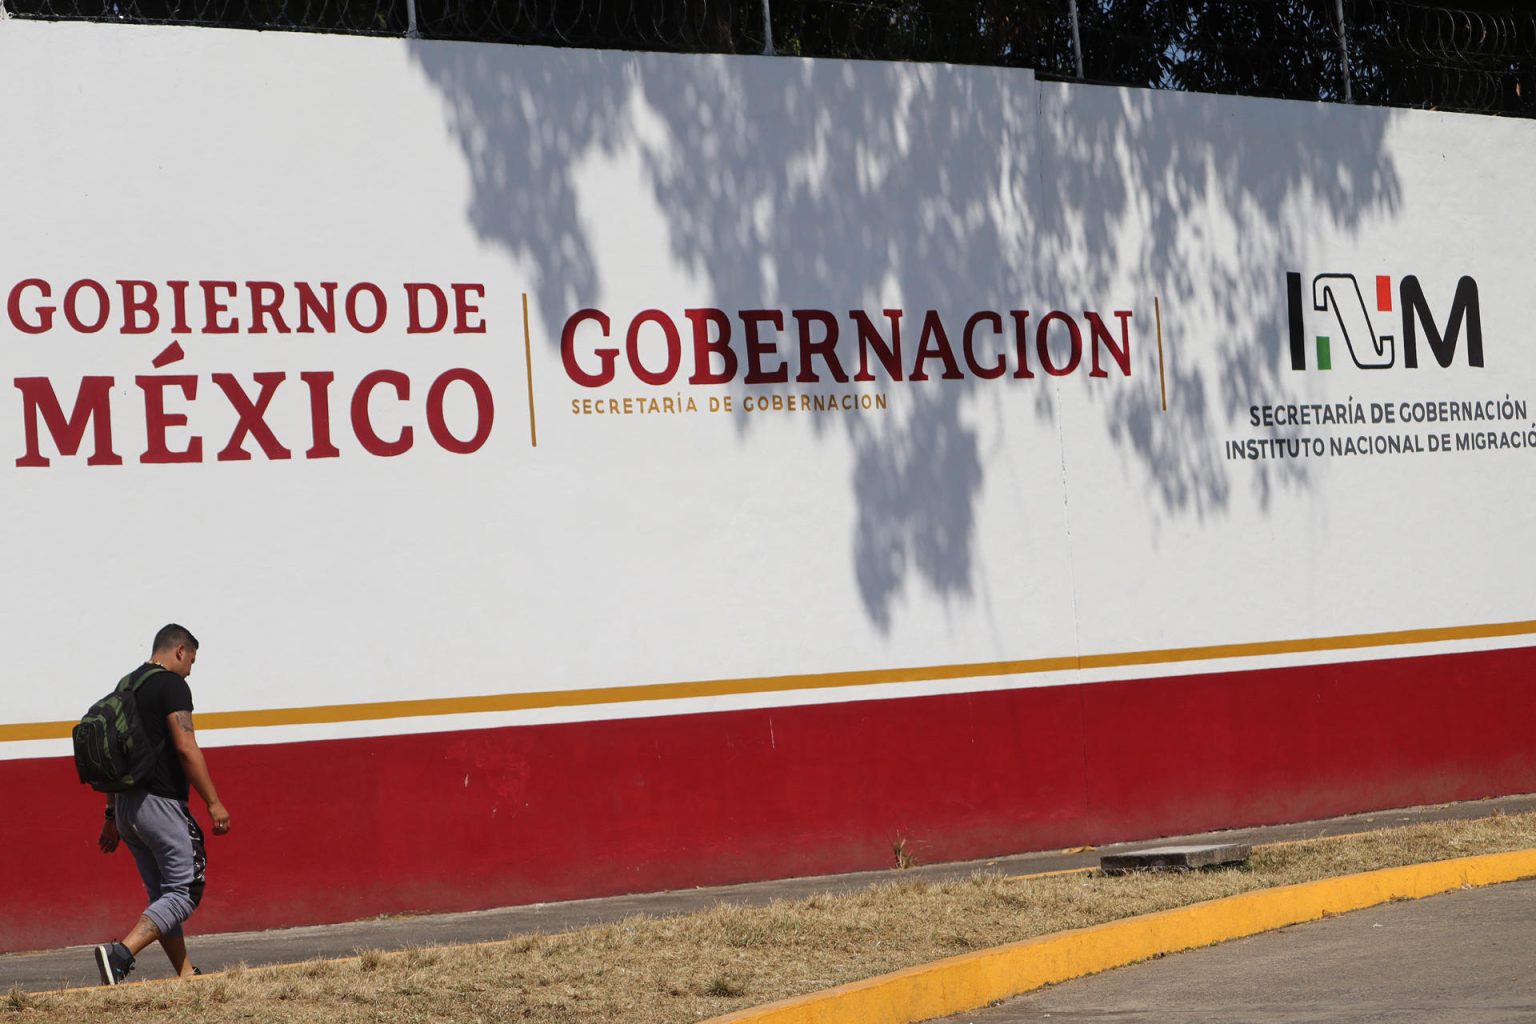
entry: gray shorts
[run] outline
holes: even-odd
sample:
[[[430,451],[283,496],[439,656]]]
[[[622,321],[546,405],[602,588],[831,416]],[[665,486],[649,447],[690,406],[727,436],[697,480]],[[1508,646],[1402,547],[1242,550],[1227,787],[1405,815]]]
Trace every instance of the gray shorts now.
[[[180,935],[182,924],[200,904],[205,886],[206,853],[203,834],[185,803],[139,790],[132,790],[115,796],[115,815],[119,835],[133,856],[146,889],[150,904],[143,913],[165,937]]]

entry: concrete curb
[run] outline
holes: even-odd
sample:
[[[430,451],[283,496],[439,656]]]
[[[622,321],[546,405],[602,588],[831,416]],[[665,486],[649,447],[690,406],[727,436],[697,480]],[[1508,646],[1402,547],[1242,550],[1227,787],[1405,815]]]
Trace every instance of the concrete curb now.
[[[956,1014],[1052,984],[1130,964],[1150,957],[1209,945],[1401,899],[1416,899],[1460,888],[1475,887],[1536,877],[1536,849],[1405,866],[1263,890],[1091,927],[1047,935],[910,968],[882,976],[713,1018],[709,1024],[908,1024]]]

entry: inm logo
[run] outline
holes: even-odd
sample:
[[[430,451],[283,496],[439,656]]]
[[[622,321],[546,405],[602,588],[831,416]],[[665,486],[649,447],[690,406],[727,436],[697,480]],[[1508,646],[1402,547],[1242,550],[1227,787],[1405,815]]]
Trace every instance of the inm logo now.
[[[1466,330],[1466,356],[1469,366],[1484,366],[1477,283],[1468,275],[1458,280],[1443,331],[1431,310],[1417,276],[1403,276],[1395,293],[1390,275],[1375,276],[1374,306],[1368,302],[1354,274],[1322,273],[1312,278],[1311,303],[1314,312],[1327,314],[1312,339],[1315,344],[1315,370],[1331,370],[1339,342],[1359,369],[1384,369],[1397,365],[1396,339],[1401,336],[1402,366],[1417,368],[1420,332],[1441,368],[1451,366],[1464,325]],[[1287,278],[1290,357],[1292,370],[1307,370],[1307,317],[1301,273],[1289,272]],[[1401,312],[1401,334],[1393,333],[1395,310]],[[1390,333],[1377,333],[1383,327]]]

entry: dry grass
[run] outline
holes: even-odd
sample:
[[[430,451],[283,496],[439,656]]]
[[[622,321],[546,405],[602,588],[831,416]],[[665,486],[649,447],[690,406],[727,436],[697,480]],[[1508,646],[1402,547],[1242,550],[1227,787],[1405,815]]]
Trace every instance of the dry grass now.
[[[542,1024],[692,1021],[979,948],[1249,891],[1402,864],[1536,847],[1536,813],[1410,827],[1260,850],[1243,869],[1182,875],[1135,874],[1114,879],[1091,873],[1016,881],[988,873],[953,882],[896,881],[844,896],[818,896],[754,909],[722,905],[708,912],[666,919],[637,918],[560,935],[519,937],[502,943],[385,953],[371,950],[345,960],[232,971],[191,981],[41,995],[12,991],[0,1014],[39,1024],[115,1020],[321,1024],[524,1021]]]

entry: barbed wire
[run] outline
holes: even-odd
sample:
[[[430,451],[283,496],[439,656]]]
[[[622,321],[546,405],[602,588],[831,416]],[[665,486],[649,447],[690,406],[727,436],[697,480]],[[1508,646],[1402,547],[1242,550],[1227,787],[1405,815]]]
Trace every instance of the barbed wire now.
[[[761,10],[756,3],[737,3],[732,0],[670,0],[664,3],[624,0],[415,0],[419,35],[430,38],[601,48],[690,52],[753,53],[764,48]]]
[[[407,11],[398,0],[0,0],[12,18],[59,21],[73,20],[152,25],[185,25],[247,29],[309,31],[366,35],[405,35]]]
[[[1465,0],[1456,8],[1409,0],[1344,0],[1325,0],[1202,0],[1076,0],[1077,49],[1070,0],[371,0],[0,0],[11,17],[305,31],[617,49],[713,53],[748,53],[1029,67],[1045,78],[1076,78],[1079,58],[1084,80],[1106,84],[1403,106],[1536,117],[1536,12],[1527,4]]]
[[[1366,88],[1361,97],[1369,102],[1475,112],[1496,112],[1536,117],[1536,11],[1482,11],[1436,7],[1399,0],[1356,0],[1356,7],[1369,8],[1352,40],[1359,54],[1358,73]]]

